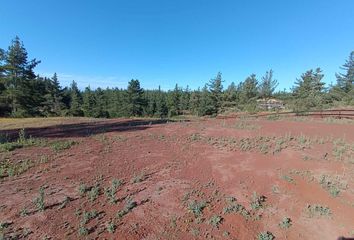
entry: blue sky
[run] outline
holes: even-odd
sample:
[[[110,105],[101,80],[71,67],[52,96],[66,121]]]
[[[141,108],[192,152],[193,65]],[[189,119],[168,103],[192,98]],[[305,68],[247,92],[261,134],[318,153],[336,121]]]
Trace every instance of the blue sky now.
[[[62,0],[58,1],[42,0],[2,0],[0,7],[0,48],[7,48],[12,38],[17,35],[23,40],[31,58],[35,57],[43,61],[35,71],[43,75],[51,75],[56,71],[63,86],[68,85],[72,80],[76,80],[80,88],[90,85],[94,88],[99,87],[126,87],[129,79],[138,78],[144,88],[157,88],[160,84],[163,89],[173,88],[176,83],[182,86],[189,85],[192,89],[202,86],[219,71],[223,72],[224,87],[233,81],[238,83],[254,72],[259,78],[271,67],[280,84],[279,89],[291,87],[296,78],[308,69],[320,67],[324,70],[326,83],[335,82],[334,76],[354,48],[354,0],[296,0],[291,1],[279,0],[229,0],[149,0],[100,0]]]

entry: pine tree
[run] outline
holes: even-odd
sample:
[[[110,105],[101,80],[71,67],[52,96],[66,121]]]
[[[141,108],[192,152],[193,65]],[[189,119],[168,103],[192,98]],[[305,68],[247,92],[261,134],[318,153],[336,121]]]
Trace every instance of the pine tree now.
[[[320,108],[323,106],[324,94],[324,87],[325,83],[322,80],[324,76],[321,69],[317,68],[316,70],[310,70],[303,74],[302,74],[301,78],[296,80],[295,85],[293,89],[294,103],[294,110],[298,112],[310,110],[311,109]]]
[[[352,52],[351,52],[349,57],[345,64],[340,68],[345,71],[343,72],[345,73],[337,73],[336,76],[337,81],[336,85],[330,87],[329,96],[331,101],[337,101],[342,103],[340,104],[353,105],[354,105],[354,51]]]
[[[156,109],[155,116],[159,117],[160,118],[165,118],[168,114],[168,108],[166,102],[166,98],[164,94],[161,90],[160,85],[159,88],[157,92],[156,101]]]
[[[99,118],[108,118],[109,116],[109,114],[107,110],[107,100],[105,94],[105,93],[101,88],[97,88],[95,92],[96,106],[95,104],[94,111],[94,117]]]
[[[220,110],[222,103],[222,92],[223,88],[222,83],[222,76],[221,72],[218,72],[217,76],[209,81],[208,88],[209,86],[210,95],[211,107],[210,105],[211,114],[217,114]]]
[[[223,107],[228,108],[232,108],[237,106],[239,99],[239,92],[234,82],[232,82],[224,92],[223,101]]]
[[[82,97],[80,92],[75,81],[73,81],[70,88],[70,105],[69,114],[73,116],[83,116],[82,105]]]
[[[5,55],[4,60],[5,64],[2,67],[3,82],[6,89],[5,94],[10,103],[11,113],[14,116],[26,116],[38,114],[38,106],[43,99],[41,98],[36,98],[36,83],[35,79],[36,77],[33,70],[40,62],[35,59],[28,61],[28,54],[23,44],[18,37],[15,37],[8,49]]]
[[[248,77],[247,77],[245,81],[240,83],[238,87],[238,89],[240,93],[240,103],[241,105],[245,105],[254,104],[256,100],[258,97],[258,81],[255,74],[252,74]]]
[[[186,111],[190,110],[190,102],[191,92],[188,85],[187,86],[184,91],[182,89],[181,93],[180,104],[180,108],[182,111]]]
[[[168,92],[168,108],[169,110],[168,115],[169,117],[178,115],[180,114],[181,94],[181,90],[176,83],[174,90]]]
[[[6,116],[11,113],[10,102],[8,97],[6,94],[6,82],[5,68],[6,52],[2,49],[0,47],[0,116]]]
[[[336,74],[337,81],[337,85],[340,89],[346,93],[349,93],[354,87],[354,51],[352,51],[348,59],[344,65],[342,66],[342,70],[346,71],[345,72]]]
[[[278,81],[275,79],[273,79],[273,70],[270,70],[266,72],[265,76],[263,76],[259,85],[259,97],[264,99],[268,99],[271,98],[275,90],[278,85]]]
[[[143,108],[146,104],[143,98],[143,94],[144,92],[142,88],[141,89],[139,80],[135,80],[133,79],[128,83],[127,96],[127,100],[126,98],[127,104],[126,103],[127,108],[127,112],[129,116],[141,116],[143,112]]]
[[[215,110],[215,103],[212,97],[210,91],[209,93],[208,87],[209,86],[205,85],[202,90],[200,96],[198,110],[198,115],[201,116],[208,115],[212,115],[216,113]]]
[[[86,87],[84,92],[83,93],[83,100],[82,109],[85,117],[93,117],[95,116],[94,111],[94,109],[96,105],[96,100],[95,95],[92,91],[89,85],[88,87]]]
[[[53,100],[53,111],[54,115],[59,116],[62,114],[63,103],[62,102],[63,97],[62,94],[62,89],[61,87],[56,73],[55,72],[51,80],[52,86],[52,90],[51,88]]]

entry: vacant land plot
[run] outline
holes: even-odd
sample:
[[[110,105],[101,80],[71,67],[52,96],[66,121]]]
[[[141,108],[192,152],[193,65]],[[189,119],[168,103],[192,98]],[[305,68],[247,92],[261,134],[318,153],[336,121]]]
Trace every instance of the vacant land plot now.
[[[354,237],[354,123],[316,120],[311,121],[226,119],[198,119],[177,122],[151,119],[123,119],[115,120],[63,119],[45,120],[31,119],[18,122],[0,120],[0,239],[173,239],[335,239],[340,236]]]

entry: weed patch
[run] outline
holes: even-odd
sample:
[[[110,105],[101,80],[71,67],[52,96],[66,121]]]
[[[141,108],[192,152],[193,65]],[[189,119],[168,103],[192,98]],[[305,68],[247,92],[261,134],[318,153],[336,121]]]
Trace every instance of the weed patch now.
[[[287,229],[291,227],[292,223],[292,220],[290,218],[287,217],[283,218],[283,220],[279,223],[279,227],[283,229]]]
[[[330,209],[328,207],[319,205],[317,204],[312,205],[308,204],[306,208],[306,211],[309,217],[322,216],[330,216],[332,213]]]

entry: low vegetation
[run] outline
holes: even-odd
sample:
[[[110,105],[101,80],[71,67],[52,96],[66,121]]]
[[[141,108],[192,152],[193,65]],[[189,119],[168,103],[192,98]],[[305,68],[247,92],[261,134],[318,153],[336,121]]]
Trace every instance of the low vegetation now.
[[[123,209],[119,211],[118,211],[117,215],[116,215],[118,219],[120,219],[131,211],[136,207],[139,206],[136,204],[138,203],[134,201],[130,198],[129,197],[126,201],[126,202]]]
[[[320,204],[316,204],[310,205],[310,204],[306,206],[306,211],[309,217],[324,216],[330,216],[332,213],[330,209],[328,207],[319,205]]]
[[[291,227],[292,225],[292,220],[290,218],[287,217],[283,218],[283,220],[279,223],[279,227],[283,229],[287,229]]]
[[[275,237],[272,233],[267,231],[268,232],[262,232],[257,236],[257,240],[271,240],[275,239]]]

